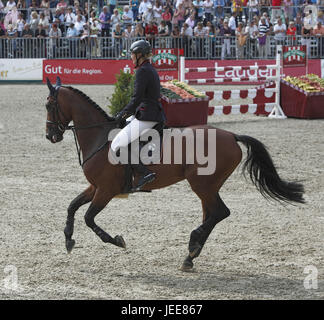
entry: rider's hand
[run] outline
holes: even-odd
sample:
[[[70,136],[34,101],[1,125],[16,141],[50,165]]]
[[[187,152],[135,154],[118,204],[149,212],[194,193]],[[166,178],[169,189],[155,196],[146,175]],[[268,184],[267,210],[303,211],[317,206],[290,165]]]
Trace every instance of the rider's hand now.
[[[128,112],[123,110],[119,112],[118,112],[115,117],[116,122],[117,121],[120,121],[124,119],[128,116]]]

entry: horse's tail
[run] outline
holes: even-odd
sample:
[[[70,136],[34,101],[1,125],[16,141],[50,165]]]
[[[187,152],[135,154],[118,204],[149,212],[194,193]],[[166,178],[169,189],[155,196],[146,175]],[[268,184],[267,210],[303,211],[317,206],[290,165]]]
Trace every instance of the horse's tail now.
[[[236,141],[241,142],[247,147],[247,157],[242,167],[243,174],[248,173],[253,183],[260,192],[265,198],[271,198],[275,200],[290,203],[290,202],[305,203],[303,198],[304,188],[302,184],[297,182],[287,182],[281,179],[278,174],[270,155],[264,145],[256,139],[245,135],[235,135]]]

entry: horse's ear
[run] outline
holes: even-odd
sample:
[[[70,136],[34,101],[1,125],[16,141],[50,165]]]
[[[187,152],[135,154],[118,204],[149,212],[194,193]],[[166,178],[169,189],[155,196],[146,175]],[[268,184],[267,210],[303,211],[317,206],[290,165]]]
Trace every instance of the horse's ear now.
[[[50,95],[54,96],[55,93],[55,89],[52,85],[48,77],[46,78],[47,82],[47,85],[50,91]]]
[[[59,76],[57,76],[56,81],[56,88],[62,87],[61,86],[61,80]]]

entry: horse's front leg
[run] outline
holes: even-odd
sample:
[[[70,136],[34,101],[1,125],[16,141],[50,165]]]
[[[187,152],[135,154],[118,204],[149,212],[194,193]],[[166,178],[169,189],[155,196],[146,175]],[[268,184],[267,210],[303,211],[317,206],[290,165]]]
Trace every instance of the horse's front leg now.
[[[77,210],[83,205],[90,202],[93,199],[96,189],[94,186],[90,185],[87,189],[75,198],[70,204],[67,211],[68,211],[67,219],[66,224],[64,231],[65,236],[66,248],[69,254],[71,252],[75,244],[75,240],[72,239],[72,237],[74,229],[74,217]]]
[[[91,204],[88,209],[85,215],[85,222],[88,227],[92,229],[95,233],[102,241],[106,243],[110,243],[123,248],[126,248],[126,245],[124,239],[118,235],[113,238],[108,233],[103,230],[96,224],[94,220],[97,214],[103,210],[108,203],[113,197],[113,196],[105,192],[101,192],[101,190],[97,189],[94,197]]]

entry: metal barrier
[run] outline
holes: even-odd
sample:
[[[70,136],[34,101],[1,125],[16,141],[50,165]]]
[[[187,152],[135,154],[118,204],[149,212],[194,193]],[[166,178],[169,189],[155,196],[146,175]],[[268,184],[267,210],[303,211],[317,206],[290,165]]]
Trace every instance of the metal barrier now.
[[[62,38],[57,39],[43,38],[0,38],[0,58],[35,58],[58,59],[129,59],[129,49],[132,42],[141,38],[121,39],[115,39],[111,37],[89,37],[81,40],[80,38]],[[207,37],[203,38],[197,37],[184,38],[162,37],[158,37],[150,42],[154,48],[180,48],[184,49],[184,54],[187,59],[239,59],[236,38],[234,37],[229,38],[229,54],[225,54],[224,45],[224,37]],[[324,37],[315,37],[303,38],[300,36],[288,37],[283,41],[277,42],[273,36],[268,36],[266,44],[262,49],[257,40],[248,38],[242,50],[242,59],[275,59],[276,45],[299,45],[306,44],[308,48],[308,58],[324,58]]]

